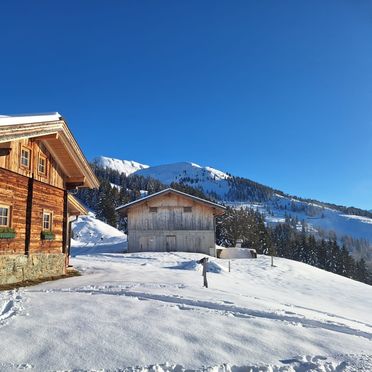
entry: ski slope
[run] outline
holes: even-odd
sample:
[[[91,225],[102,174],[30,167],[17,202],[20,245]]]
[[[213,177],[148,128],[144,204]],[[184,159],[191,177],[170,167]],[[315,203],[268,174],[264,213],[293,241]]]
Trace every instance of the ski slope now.
[[[372,371],[372,287],[298,262],[276,258],[274,267],[270,267],[270,259],[264,256],[254,259],[231,259],[231,273],[226,260],[212,258],[208,275],[209,289],[203,288],[200,267],[196,262],[203,255],[188,253],[119,253],[118,244],[125,244],[125,236],[118,232],[101,240],[96,238],[112,229],[95,221],[91,216],[85,229],[76,223],[75,230],[80,229],[79,239],[74,242],[72,263],[83,275],[12,291],[0,292],[0,371],[9,371],[28,368],[37,371],[174,371],[197,370],[221,372],[261,371]]]

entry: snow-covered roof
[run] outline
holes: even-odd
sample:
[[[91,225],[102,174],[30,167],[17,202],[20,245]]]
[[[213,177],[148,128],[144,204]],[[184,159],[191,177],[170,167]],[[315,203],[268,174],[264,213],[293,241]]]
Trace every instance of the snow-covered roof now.
[[[40,113],[36,114],[14,115],[0,115],[0,125],[12,125],[17,124],[15,125],[24,124],[29,124],[41,122],[57,121],[61,119],[62,117],[58,112],[55,112],[51,113]]]
[[[227,208],[217,203],[216,203],[197,197],[180,191],[172,188],[168,188],[161,191],[147,196],[136,200],[116,208],[117,211],[124,211],[130,208],[135,205],[145,202],[148,200],[164,194],[171,193],[181,195],[185,197],[189,198],[195,201],[196,202],[208,205],[214,208],[217,208],[221,210],[225,210]]]

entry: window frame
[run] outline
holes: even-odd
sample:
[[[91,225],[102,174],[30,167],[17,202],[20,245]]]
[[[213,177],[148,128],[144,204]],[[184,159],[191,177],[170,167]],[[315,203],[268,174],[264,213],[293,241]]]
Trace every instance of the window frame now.
[[[4,204],[0,204],[0,208],[2,208],[8,210],[8,213],[6,217],[7,219],[7,223],[6,225],[0,224],[0,227],[3,228],[10,228],[11,226],[11,219],[12,207],[10,205]],[[0,216],[0,218],[4,218],[6,216]]]
[[[31,165],[32,151],[29,147],[22,145],[21,144],[20,159],[20,165],[21,167],[26,169],[29,170],[31,169]],[[23,158],[23,151],[29,152],[28,153],[28,165],[23,164],[22,160]]]
[[[192,206],[184,206],[183,208],[183,212],[186,213],[192,213]]]
[[[43,210],[42,217],[42,231],[48,231],[52,232],[53,231],[52,226],[53,228],[53,212],[49,210]],[[49,228],[45,228],[44,221],[45,223],[44,216],[47,215],[49,216]]]
[[[158,211],[158,207],[149,207],[149,212],[152,213],[157,213]]]
[[[38,157],[37,166],[37,170],[38,174],[44,177],[47,177],[48,172],[47,171],[47,166],[48,162],[47,155],[46,157],[43,153],[39,152]],[[44,159],[44,172],[40,171],[40,160]]]

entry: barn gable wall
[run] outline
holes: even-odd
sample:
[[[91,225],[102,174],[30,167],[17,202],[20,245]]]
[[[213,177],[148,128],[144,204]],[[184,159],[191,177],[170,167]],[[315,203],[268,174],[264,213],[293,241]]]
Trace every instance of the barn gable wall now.
[[[196,252],[214,255],[215,247],[215,233],[213,209],[209,206],[195,201],[182,195],[166,194],[148,200],[144,203],[133,206],[128,211],[128,248],[129,252],[143,251],[179,251]],[[191,207],[191,211],[184,210]]]

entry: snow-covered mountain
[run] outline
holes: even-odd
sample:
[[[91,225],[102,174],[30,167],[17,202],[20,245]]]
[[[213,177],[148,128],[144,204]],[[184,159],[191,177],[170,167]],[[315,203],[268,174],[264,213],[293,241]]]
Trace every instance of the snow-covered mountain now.
[[[223,198],[229,190],[228,179],[232,177],[226,173],[210,167],[203,167],[197,164],[189,162],[180,162],[176,163],[149,167],[148,168],[136,171],[135,174],[156,179],[165,184],[168,185],[174,182],[185,183],[195,187],[200,187],[207,193],[215,193]]]
[[[133,161],[127,160],[123,160],[112,158],[101,156],[94,159],[95,163],[103,168],[109,168],[115,170],[116,170],[120,173],[123,173],[128,176],[129,175],[139,170],[148,168],[150,166]]]
[[[296,217],[300,221],[305,221],[308,230],[320,237],[328,237],[335,233],[339,239],[343,236],[349,236],[355,239],[364,239],[372,244],[372,219],[369,215],[365,216],[347,213],[343,210],[325,203],[299,199],[268,187],[243,178],[234,177],[229,174],[207,166],[202,166],[189,162],[178,163],[155,166],[141,166],[144,167],[131,173],[156,179],[167,185],[173,182],[181,182],[197,188],[201,188],[206,194],[212,197],[217,197],[222,201],[235,207],[251,207],[263,213],[268,224],[284,222],[286,216]],[[105,167],[119,170],[116,164],[127,164],[132,162],[100,157],[108,160],[104,161]],[[369,257],[372,261],[372,249]]]

